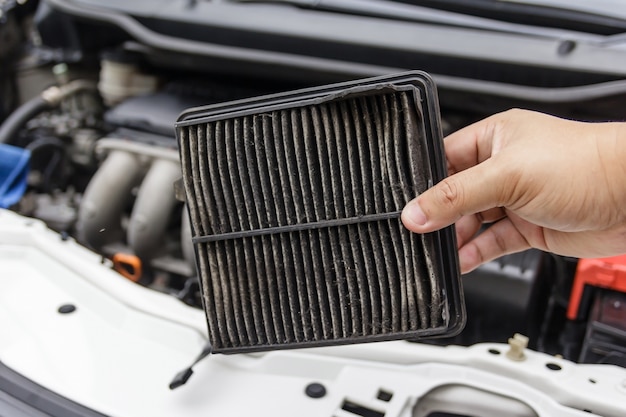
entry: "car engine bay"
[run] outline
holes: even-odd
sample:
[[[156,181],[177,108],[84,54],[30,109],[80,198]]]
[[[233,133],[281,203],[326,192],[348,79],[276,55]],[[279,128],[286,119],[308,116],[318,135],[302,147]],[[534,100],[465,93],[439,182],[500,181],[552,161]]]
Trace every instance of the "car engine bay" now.
[[[181,170],[174,126],[181,112],[193,107],[415,69],[429,72],[437,84],[444,136],[488,115],[514,107],[523,107],[569,118],[592,121],[622,120],[626,88],[625,17],[575,10],[550,20],[551,26],[512,10],[495,20],[488,10],[467,15],[452,1],[431,9],[431,1],[194,1],[0,0],[0,101],[1,142],[29,151],[30,163],[24,196],[10,210],[43,221],[49,228],[99,254],[104,263],[138,285],[163,293],[200,310],[202,302],[188,213],[180,186]],[[607,284],[583,277],[580,260],[530,250],[495,260],[462,277],[468,319],[465,329],[455,337],[423,341],[427,344],[468,346],[480,343],[505,343],[515,332],[526,335],[531,349],[578,363],[626,365],[626,293],[619,289],[618,278]],[[619,274],[626,262],[603,263],[602,267]]]

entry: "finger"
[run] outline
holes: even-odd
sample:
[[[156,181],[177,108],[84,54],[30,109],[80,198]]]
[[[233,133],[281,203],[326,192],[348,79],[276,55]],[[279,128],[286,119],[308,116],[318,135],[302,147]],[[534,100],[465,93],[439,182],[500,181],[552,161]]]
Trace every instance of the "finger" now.
[[[473,238],[485,222],[486,223],[492,223],[502,219],[506,216],[504,209],[497,207],[498,208],[491,209],[471,215],[461,217],[455,224],[457,240],[457,246],[459,247],[463,246],[466,242]]]
[[[496,115],[480,121],[459,130],[451,134],[444,139],[444,147],[447,160],[448,172],[451,175],[469,168],[482,162],[491,156],[491,152],[493,140],[500,115]]]
[[[464,216],[455,223],[455,227],[457,240],[457,246],[459,248],[474,237],[479,230],[482,224],[480,220],[474,215],[470,215],[468,216]]]
[[[409,230],[420,233],[425,233],[440,229],[453,223],[465,215],[472,214],[503,205],[504,190],[508,189],[507,183],[511,178],[503,172],[504,168],[493,163],[494,159],[490,159],[478,165],[446,178],[407,204],[402,213],[402,221]]]
[[[509,218],[504,218],[471,240],[459,249],[459,260],[462,273],[466,273],[471,271],[486,262],[490,261],[506,254],[517,252],[530,248],[530,245],[514,225]]]
[[[502,207],[494,207],[496,208],[489,209],[482,212],[476,213],[476,216],[481,223],[493,223],[505,217],[506,213]]]

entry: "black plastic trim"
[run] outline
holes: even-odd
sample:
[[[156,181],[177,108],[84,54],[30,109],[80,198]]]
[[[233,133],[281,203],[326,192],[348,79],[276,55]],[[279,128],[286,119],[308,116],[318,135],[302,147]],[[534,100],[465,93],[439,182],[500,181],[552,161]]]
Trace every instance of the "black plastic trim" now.
[[[613,35],[626,32],[626,22],[621,18],[586,12],[580,10],[559,8],[548,5],[539,5],[500,1],[476,0],[393,0],[398,2],[422,6],[503,21],[520,24],[530,24],[536,26],[571,30],[604,35]]]

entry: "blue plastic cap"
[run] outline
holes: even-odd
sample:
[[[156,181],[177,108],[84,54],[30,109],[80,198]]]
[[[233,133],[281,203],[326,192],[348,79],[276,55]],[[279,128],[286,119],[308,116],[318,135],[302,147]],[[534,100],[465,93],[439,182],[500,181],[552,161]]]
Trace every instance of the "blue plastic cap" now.
[[[26,190],[27,184],[27,177],[29,169],[30,151],[22,148],[4,144],[0,144],[0,208],[7,208],[18,202]]]

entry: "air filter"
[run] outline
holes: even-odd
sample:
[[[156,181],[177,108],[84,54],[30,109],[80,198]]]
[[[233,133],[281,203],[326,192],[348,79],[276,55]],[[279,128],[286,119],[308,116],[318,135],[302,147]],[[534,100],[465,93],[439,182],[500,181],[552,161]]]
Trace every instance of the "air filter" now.
[[[411,199],[444,177],[446,171],[435,87],[426,73],[412,72],[407,74],[358,81],[188,110],[178,119],[177,130],[183,175],[212,350],[217,354],[453,335],[463,327],[464,315],[453,228],[426,235],[413,234],[404,228],[399,218],[402,207]]]

